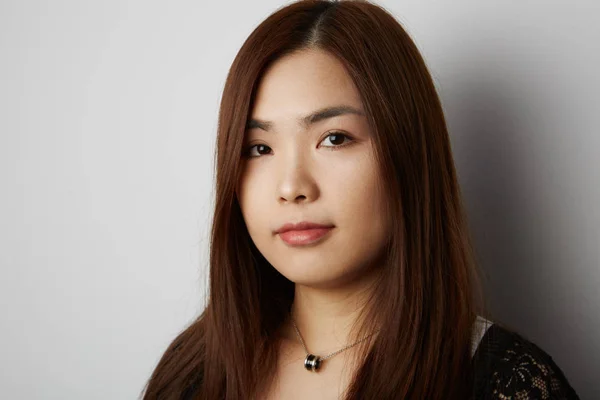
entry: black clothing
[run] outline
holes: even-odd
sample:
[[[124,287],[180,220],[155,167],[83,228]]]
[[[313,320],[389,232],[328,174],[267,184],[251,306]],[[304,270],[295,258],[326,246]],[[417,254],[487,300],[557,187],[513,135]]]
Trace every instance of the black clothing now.
[[[481,340],[473,357],[474,373],[474,400],[508,399],[534,399],[575,400],[579,398],[560,369],[553,360],[551,356],[536,345],[516,333],[493,323],[489,328]]]

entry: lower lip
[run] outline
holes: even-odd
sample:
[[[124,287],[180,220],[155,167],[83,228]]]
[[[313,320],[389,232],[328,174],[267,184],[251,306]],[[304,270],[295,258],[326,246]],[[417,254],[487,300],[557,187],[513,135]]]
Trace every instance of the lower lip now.
[[[279,235],[284,242],[290,245],[295,245],[295,246],[312,244],[317,242],[325,236],[332,228],[316,228],[318,229],[298,230],[293,230],[281,233]]]

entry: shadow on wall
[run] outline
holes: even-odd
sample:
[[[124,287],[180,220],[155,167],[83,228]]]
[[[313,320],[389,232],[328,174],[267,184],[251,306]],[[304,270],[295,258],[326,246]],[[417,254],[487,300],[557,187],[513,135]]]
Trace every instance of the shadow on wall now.
[[[546,135],[554,118],[545,118],[549,110],[531,101],[538,101],[535,96],[529,96],[527,84],[516,80],[509,84],[506,76],[496,76],[493,68],[479,66],[480,73],[465,71],[465,79],[456,81],[447,87],[444,104],[457,167],[475,247],[484,277],[484,286],[493,319],[502,322],[539,346],[552,356],[582,398],[600,398],[600,390],[592,383],[600,369],[600,351],[589,351],[593,343],[586,343],[594,329],[592,323],[597,317],[585,315],[582,305],[581,286],[586,273],[573,265],[580,261],[582,252],[576,234],[579,222],[563,198],[561,203],[561,174],[557,174],[557,160],[546,150],[553,145],[551,135]]]

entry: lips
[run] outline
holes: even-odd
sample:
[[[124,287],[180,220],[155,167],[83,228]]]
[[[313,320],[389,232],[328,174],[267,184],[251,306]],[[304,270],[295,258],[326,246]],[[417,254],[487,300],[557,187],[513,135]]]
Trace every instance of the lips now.
[[[333,225],[320,224],[311,222],[307,222],[303,221],[295,224],[291,223],[287,223],[280,227],[275,233],[283,233],[294,230],[299,231],[317,229],[325,229],[332,228]]]
[[[286,224],[279,228],[276,232],[280,236],[283,241],[289,245],[296,246],[306,245],[316,243],[326,236],[334,227],[333,225],[327,225],[308,222],[301,222],[296,224]]]

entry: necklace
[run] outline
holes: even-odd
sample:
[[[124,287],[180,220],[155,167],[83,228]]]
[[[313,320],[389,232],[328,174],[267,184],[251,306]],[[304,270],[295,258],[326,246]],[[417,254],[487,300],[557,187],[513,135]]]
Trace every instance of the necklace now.
[[[312,371],[317,372],[320,367],[322,362],[352,347],[364,341],[370,337],[374,334],[378,332],[378,330],[366,336],[361,339],[338,350],[324,357],[317,356],[310,353],[307,348],[303,339],[297,327],[293,318],[291,318],[292,323],[304,349],[306,353],[306,357],[304,361],[304,366],[308,371]]]

